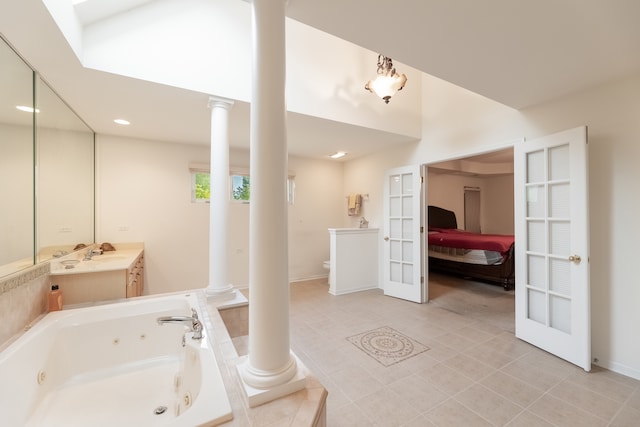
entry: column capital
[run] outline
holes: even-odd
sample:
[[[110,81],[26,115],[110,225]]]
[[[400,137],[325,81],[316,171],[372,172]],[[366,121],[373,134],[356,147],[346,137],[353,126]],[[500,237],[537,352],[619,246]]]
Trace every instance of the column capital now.
[[[229,110],[234,105],[234,101],[230,99],[219,97],[214,96],[210,96],[209,98],[208,107],[211,108],[221,107],[226,109]]]

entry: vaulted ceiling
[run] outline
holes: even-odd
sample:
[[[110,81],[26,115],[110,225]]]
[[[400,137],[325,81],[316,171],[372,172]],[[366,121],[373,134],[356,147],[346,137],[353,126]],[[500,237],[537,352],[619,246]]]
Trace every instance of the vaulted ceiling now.
[[[507,0],[400,0],[393,2],[372,2],[368,0],[288,0],[286,13],[289,17],[375,52],[380,52],[412,67],[512,107],[520,109],[564,95],[640,72],[640,2],[633,0],[538,0],[534,2]],[[97,132],[144,138],[205,144],[209,142],[209,117],[206,109],[199,108],[209,99],[207,95],[86,69],[81,66],[40,0],[0,0],[0,31],[30,63],[44,75],[55,79],[55,88],[65,98],[73,99],[75,108]],[[407,142],[399,136],[301,115],[290,115],[289,120],[289,141],[292,154],[322,158],[336,149],[347,149],[358,155],[378,150],[390,143]],[[90,0],[77,6],[81,18],[88,22],[151,0]],[[128,97],[126,108],[142,111],[154,120],[143,121],[129,128],[96,126],[91,119],[100,115],[115,117],[123,114],[122,97]],[[234,146],[246,146],[248,142],[248,105],[240,103],[232,109],[230,134]],[[190,122],[177,124],[170,119],[173,113],[197,105],[202,114],[194,114]],[[334,141],[336,148],[326,146],[328,140]],[[297,139],[304,139],[306,144],[296,144]]]

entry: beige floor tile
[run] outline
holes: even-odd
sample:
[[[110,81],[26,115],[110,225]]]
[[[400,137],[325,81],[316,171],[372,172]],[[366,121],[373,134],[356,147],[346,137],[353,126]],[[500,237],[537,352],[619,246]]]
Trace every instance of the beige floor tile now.
[[[354,401],[374,392],[384,387],[382,383],[370,375],[367,371],[360,367],[356,366],[352,366],[327,375],[342,392],[352,401]]]
[[[453,397],[459,402],[496,426],[503,426],[506,424],[521,412],[523,408],[483,386],[475,383],[474,385]]]
[[[596,417],[586,412],[571,404],[549,395],[545,394],[528,408],[529,411],[551,423],[559,427],[573,427],[577,426],[586,427],[598,427],[607,425],[607,421]]]
[[[525,383],[545,391],[561,382],[563,378],[538,367],[532,366],[520,360],[513,361],[500,369],[503,372],[514,377],[519,379]]]
[[[543,395],[544,391],[531,386],[521,381],[516,378],[499,371],[498,371],[485,378],[481,382],[481,384],[504,397],[523,407],[527,407],[532,403]]]
[[[421,413],[430,410],[439,404],[448,399],[448,395],[426,379],[413,375],[401,379],[387,386],[394,391],[403,399],[414,407]]]
[[[474,381],[460,372],[450,368],[442,363],[441,363],[433,367],[419,372],[418,375],[428,380],[439,389],[450,396],[454,395],[462,391],[472,385]]]
[[[600,369],[595,369],[590,372],[579,370],[575,372],[566,379],[588,389],[601,394],[618,401],[623,402],[630,398],[634,394],[635,388],[623,382],[617,380],[617,376],[612,376],[610,372]]]
[[[475,381],[479,381],[495,372],[495,368],[485,364],[471,357],[461,354],[459,354],[443,362],[445,365],[454,370],[465,375]]]
[[[595,392],[569,381],[564,381],[549,390],[549,395],[554,396],[559,399],[569,402],[583,410],[591,413],[606,420],[612,419],[615,414],[619,411],[622,406],[620,402],[610,399],[604,395]],[[640,423],[640,419],[637,421]]]
[[[458,427],[462,426],[485,427],[493,426],[493,425],[460,403],[453,399],[449,399],[426,414],[426,418],[438,427]]]
[[[329,295],[326,279],[291,284],[291,346],[298,356],[317,376],[328,391],[327,420],[330,427],[352,426],[387,427],[391,425],[418,426],[465,426],[506,425],[510,427],[549,426],[559,427],[584,425],[639,426],[636,421],[640,416],[640,381],[596,367],[588,373],[516,338],[513,333],[514,294],[496,286],[471,282],[439,275],[430,275],[430,304],[417,304],[384,296],[380,289],[339,296]],[[391,327],[431,349],[387,368],[349,342],[345,338],[383,326]],[[397,408],[406,408],[404,416],[396,414]],[[286,414],[277,423],[288,422]]]
[[[420,415],[420,411],[404,398],[391,389],[384,388],[355,401],[356,405],[373,420],[384,420],[385,425],[392,426],[400,426]]]
[[[535,415],[528,411],[524,411],[507,424],[507,427],[552,427],[554,426],[543,419]]]
[[[637,427],[640,423],[640,411],[625,406],[615,417],[609,426],[610,427]]]

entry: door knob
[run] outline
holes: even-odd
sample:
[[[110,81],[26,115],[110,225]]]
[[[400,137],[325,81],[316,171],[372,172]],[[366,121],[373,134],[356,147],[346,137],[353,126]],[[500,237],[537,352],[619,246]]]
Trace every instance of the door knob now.
[[[389,241],[389,237],[387,236],[385,236],[384,239],[385,241]]]
[[[581,262],[581,257],[578,255],[572,255],[570,256],[569,256],[568,260],[577,264]]]

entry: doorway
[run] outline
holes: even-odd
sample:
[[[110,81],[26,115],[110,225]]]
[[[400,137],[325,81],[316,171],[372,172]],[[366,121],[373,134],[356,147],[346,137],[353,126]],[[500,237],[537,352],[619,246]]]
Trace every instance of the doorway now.
[[[430,164],[427,169],[427,205],[436,206],[454,212],[457,222],[457,228],[476,233],[501,234],[514,235],[514,202],[513,171],[514,167],[513,148],[509,147],[501,150]],[[504,330],[514,332],[515,293],[493,283],[461,274],[451,274],[435,268],[428,261],[429,287],[429,301],[450,311],[464,313],[479,320],[487,321]]]

